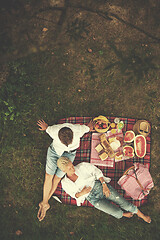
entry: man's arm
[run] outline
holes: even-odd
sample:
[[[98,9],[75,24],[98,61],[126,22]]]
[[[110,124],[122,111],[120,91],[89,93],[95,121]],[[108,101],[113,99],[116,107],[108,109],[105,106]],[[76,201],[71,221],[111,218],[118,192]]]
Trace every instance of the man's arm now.
[[[41,128],[39,128],[40,131],[44,131],[48,128],[48,124],[42,119],[42,120],[37,121],[37,125]]]
[[[46,212],[50,207],[49,203],[48,202],[52,195],[56,189],[59,182],[61,178],[60,178],[55,175],[56,176],[50,175],[46,173],[45,175],[45,179],[43,189],[43,198],[42,202],[39,203],[39,209],[37,217],[38,217],[39,221],[42,221],[44,218],[46,214]]]
[[[39,125],[39,130],[42,131],[46,131],[47,135],[48,134],[53,140],[55,136],[57,136],[59,130],[62,126],[64,124],[55,124],[51,126],[49,126],[43,119],[38,121],[37,122],[38,127]]]
[[[90,132],[94,131],[95,122],[94,124],[93,120],[91,120],[88,124],[87,126],[91,129],[89,130]]]

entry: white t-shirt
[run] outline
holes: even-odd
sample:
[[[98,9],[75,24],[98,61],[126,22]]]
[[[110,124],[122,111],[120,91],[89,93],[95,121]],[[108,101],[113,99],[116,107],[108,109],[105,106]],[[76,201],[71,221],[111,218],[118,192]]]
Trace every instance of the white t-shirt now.
[[[76,124],[66,123],[62,123],[64,124],[59,124],[51,126],[48,126],[47,130],[46,128],[46,131],[50,136],[53,140],[53,142],[52,144],[57,154],[60,156],[62,155],[64,151],[66,151],[68,152],[78,148],[80,144],[80,139],[85,133],[89,132],[90,128],[89,127],[85,125]],[[71,129],[73,132],[73,139],[72,143],[68,145],[68,147],[61,142],[58,136],[58,133],[61,128],[64,128],[62,127],[67,127]]]
[[[86,162],[83,162],[75,166],[75,173],[78,177],[76,181],[74,182],[69,179],[66,174],[65,176],[61,181],[62,187],[66,193],[70,195],[71,197],[76,199],[77,205],[80,206],[82,202],[83,203],[85,199],[89,194],[89,193],[86,194],[78,198],[75,197],[76,193],[80,192],[85,186],[93,188],[94,185],[96,180],[97,180],[101,177],[103,177],[106,182],[110,182],[111,180],[110,178],[104,177],[102,171],[95,166],[91,164]]]

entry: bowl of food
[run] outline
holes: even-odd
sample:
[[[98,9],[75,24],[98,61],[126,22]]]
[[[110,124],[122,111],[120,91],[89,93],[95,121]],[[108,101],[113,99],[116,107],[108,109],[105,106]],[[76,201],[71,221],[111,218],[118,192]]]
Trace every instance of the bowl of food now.
[[[110,127],[110,123],[108,119],[105,117],[100,115],[100,116],[97,117],[93,119],[94,125],[95,130],[100,133],[102,133],[107,132]]]

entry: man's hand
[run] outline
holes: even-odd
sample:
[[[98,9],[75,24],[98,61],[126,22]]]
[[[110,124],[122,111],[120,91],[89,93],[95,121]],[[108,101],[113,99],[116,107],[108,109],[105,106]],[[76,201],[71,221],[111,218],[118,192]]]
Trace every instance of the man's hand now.
[[[110,191],[106,184],[103,184],[103,194],[107,197],[109,197],[110,193]]]
[[[95,124],[92,119],[88,124],[87,126],[90,128],[90,131],[94,131],[94,124]]]
[[[38,121],[37,120],[37,124],[40,128],[38,129],[41,131],[45,131],[47,129],[48,125],[43,119]]]
[[[46,215],[46,211],[50,208],[50,205],[48,203],[44,204],[45,203],[41,202],[39,204],[39,210],[37,215],[37,219],[38,217],[39,221],[42,221]]]

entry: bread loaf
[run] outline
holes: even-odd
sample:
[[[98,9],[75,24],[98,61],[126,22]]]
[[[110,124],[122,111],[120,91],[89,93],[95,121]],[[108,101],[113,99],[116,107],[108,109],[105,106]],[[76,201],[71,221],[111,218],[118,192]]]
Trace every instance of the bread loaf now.
[[[113,158],[115,154],[114,153],[114,152],[106,138],[105,134],[102,134],[100,137],[101,144],[103,147],[105,151],[108,155],[109,157]]]
[[[108,154],[105,152],[103,152],[103,153],[99,155],[100,159],[103,161],[107,159],[108,158]]]

